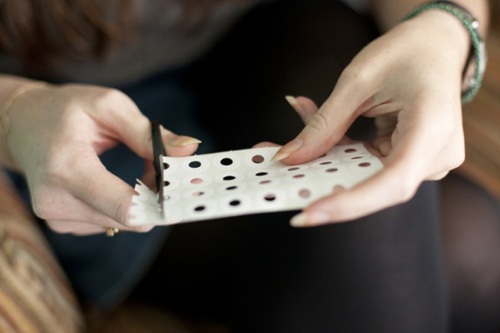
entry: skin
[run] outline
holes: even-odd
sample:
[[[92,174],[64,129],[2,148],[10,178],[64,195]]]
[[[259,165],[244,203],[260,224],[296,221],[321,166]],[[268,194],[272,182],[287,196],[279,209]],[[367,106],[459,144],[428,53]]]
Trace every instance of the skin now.
[[[422,1],[378,0],[372,4],[381,26],[388,31],[361,51],[344,71],[330,96],[319,108],[305,97],[297,98],[298,109],[306,124],[302,132],[293,140],[281,148],[275,158],[291,164],[305,162],[321,155],[344,138],[344,134],[357,116],[375,117],[379,128],[379,136],[372,144],[386,166],[383,171],[352,189],[339,191],[312,204],[291,220],[293,226],[310,226],[351,220],[409,200],[423,181],[439,179],[463,162],[464,154],[460,97],[461,75],[470,46],[469,37],[457,19],[445,12],[431,10],[405,23],[397,24],[401,17]],[[98,159],[99,154],[122,141],[151,165],[152,157],[149,122],[130,99],[121,92],[103,87],[71,85],[37,87],[22,94],[10,106],[10,131],[0,139],[0,161],[24,174],[30,188],[34,211],[55,231],[83,235],[103,232],[106,227],[135,231],[147,231],[151,227],[131,228],[127,220],[133,189],[105,169]],[[194,138],[177,135],[163,128],[162,134],[168,155],[185,156],[196,152],[199,141]],[[4,104],[21,87],[32,84],[31,80],[3,75],[0,79],[0,103]],[[485,0],[462,0],[463,4],[485,25],[487,13]],[[151,179],[151,168],[144,175],[145,180]]]
[[[83,235],[101,233],[108,227],[124,230],[146,232],[152,227],[131,227],[126,224],[131,199],[134,193],[132,188],[117,177],[107,171],[98,158],[101,153],[113,147],[119,142],[123,142],[152,165],[153,155],[149,121],[126,95],[116,90],[86,85],[65,85],[58,87],[48,86],[31,90],[17,98],[10,111],[11,128],[7,136],[11,159],[10,164],[25,174],[30,189],[35,214],[44,219],[52,229],[58,232]],[[163,128],[162,135],[167,154],[174,156],[182,156],[191,155],[197,148],[200,141],[195,138],[177,135]],[[143,178],[147,182],[153,178],[153,171],[150,166]]]
[[[378,137],[370,143],[382,160],[385,169],[366,181],[348,190],[340,190],[308,206],[290,221],[293,226],[302,227],[349,221],[410,200],[422,182],[440,179],[463,162],[465,154],[461,112],[460,91],[463,70],[470,46],[470,39],[462,25],[455,17],[444,11],[433,10],[424,13],[411,20],[396,25],[361,51],[345,69],[328,99],[318,109],[305,98],[298,98],[298,102],[309,115],[303,131],[293,140],[285,145],[277,152],[275,159],[286,163],[295,164],[305,162],[321,155],[339,142],[354,120],[359,116],[374,117],[378,128]],[[486,3],[479,1],[462,1],[463,5],[471,10],[482,22],[486,22]],[[389,27],[394,21],[392,15],[380,16],[381,26]],[[407,5],[393,3],[401,11],[406,10]],[[390,2],[378,1],[374,5],[383,7]]]

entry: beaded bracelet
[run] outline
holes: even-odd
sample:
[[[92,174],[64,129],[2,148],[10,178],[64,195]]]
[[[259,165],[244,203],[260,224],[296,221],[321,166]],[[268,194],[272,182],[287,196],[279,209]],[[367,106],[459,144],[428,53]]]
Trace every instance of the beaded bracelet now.
[[[405,21],[411,19],[425,11],[435,9],[445,11],[453,15],[460,21],[467,31],[471,38],[472,44],[471,52],[464,74],[464,81],[462,89],[462,93],[461,100],[463,105],[473,100],[481,86],[487,61],[486,56],[485,46],[478,30],[479,23],[469,11],[462,6],[450,1],[435,1],[421,5],[402,19]],[[469,76],[472,72],[472,77]]]

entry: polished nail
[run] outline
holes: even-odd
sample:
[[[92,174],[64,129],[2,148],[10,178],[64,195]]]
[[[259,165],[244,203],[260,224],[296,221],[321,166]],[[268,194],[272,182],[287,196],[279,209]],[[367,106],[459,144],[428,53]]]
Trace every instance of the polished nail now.
[[[302,107],[300,104],[294,96],[288,95],[284,97],[290,105],[294,108],[295,111],[300,112],[304,109]]]
[[[305,227],[323,224],[330,222],[331,218],[329,213],[322,211],[315,211],[307,213],[300,213],[294,216],[290,221],[290,225],[294,227]]]
[[[290,223],[291,226],[296,227],[303,227],[307,226],[308,218],[308,216],[304,213],[299,213],[291,218]]]
[[[303,143],[303,141],[302,140],[294,139],[282,147],[282,148],[278,150],[271,160],[274,161],[278,161],[283,160],[302,147]]]
[[[173,139],[168,141],[167,144],[168,146],[175,147],[182,147],[194,144],[198,144],[202,142],[198,139],[191,137],[182,136],[178,136]]]

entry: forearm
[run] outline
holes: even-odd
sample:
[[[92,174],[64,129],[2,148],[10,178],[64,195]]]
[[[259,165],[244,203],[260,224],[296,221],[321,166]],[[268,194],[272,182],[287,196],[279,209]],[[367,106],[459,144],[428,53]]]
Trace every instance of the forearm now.
[[[375,18],[380,27],[384,32],[400,22],[401,19],[413,9],[420,5],[429,1],[417,0],[410,0],[406,1],[394,0],[370,0],[370,4]],[[487,0],[455,0],[454,2],[462,6],[471,12],[474,17],[478,20],[480,33],[484,36],[487,32],[489,21],[489,8]]]

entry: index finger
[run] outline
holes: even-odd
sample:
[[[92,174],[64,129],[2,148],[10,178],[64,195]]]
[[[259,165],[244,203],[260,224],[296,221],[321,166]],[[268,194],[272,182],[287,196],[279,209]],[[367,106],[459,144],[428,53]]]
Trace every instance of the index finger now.
[[[345,134],[356,118],[363,103],[362,98],[363,94],[355,89],[357,85],[338,84],[334,91],[326,101],[325,101],[314,115],[307,114],[307,122],[302,131],[298,134],[296,138],[284,145],[276,154],[274,159],[279,160],[285,163],[297,164],[306,162],[320,156],[342,140]]]

